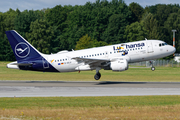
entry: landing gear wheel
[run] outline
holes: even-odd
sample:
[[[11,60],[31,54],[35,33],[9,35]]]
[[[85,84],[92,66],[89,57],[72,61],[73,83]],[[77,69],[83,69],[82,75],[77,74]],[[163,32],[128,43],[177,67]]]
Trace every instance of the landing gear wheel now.
[[[99,72],[95,74],[94,78],[95,80],[99,80],[101,78],[101,74]]]
[[[154,71],[155,71],[155,67],[151,67],[151,70]]]

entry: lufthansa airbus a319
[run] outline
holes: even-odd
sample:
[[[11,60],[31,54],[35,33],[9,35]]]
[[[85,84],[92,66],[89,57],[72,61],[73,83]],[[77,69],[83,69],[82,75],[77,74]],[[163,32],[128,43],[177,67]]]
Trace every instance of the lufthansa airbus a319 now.
[[[128,70],[128,63],[132,63],[136,62],[147,61],[162,58],[172,54],[177,50],[173,46],[169,45],[164,42],[160,40],[145,40],[139,41],[112,45],[87,49],[73,51],[61,51],[55,54],[51,54],[49,55],[41,53],[20,35],[14,30],[9,31],[5,31],[17,61],[7,64],[7,68],[10,68],[24,70],[40,71],[47,72],[68,72],[81,71],[96,70],[96,73],[94,77],[95,80],[99,80],[101,77],[99,70],[103,69],[108,70],[116,71],[118,72]],[[153,71],[156,69],[152,66]]]

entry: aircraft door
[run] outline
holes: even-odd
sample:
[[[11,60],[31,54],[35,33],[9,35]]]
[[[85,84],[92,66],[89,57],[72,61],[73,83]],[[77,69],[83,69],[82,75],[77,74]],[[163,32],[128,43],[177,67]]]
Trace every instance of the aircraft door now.
[[[147,42],[147,52],[150,53],[154,52],[153,49],[153,47],[152,42],[148,41]]]
[[[47,60],[44,58],[42,58],[43,66],[44,69],[49,68],[49,64]]]

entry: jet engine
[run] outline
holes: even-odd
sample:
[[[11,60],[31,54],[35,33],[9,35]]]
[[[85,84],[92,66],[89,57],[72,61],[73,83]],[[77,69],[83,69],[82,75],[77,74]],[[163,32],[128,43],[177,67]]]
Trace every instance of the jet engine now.
[[[104,67],[104,70],[110,70],[118,72],[128,70],[128,63],[126,59],[119,59],[114,61],[113,62],[112,60],[108,66]]]
[[[122,59],[124,60],[119,60],[111,62],[110,67],[112,70],[113,71],[118,71],[116,72],[128,70],[128,61],[127,63],[126,59]]]

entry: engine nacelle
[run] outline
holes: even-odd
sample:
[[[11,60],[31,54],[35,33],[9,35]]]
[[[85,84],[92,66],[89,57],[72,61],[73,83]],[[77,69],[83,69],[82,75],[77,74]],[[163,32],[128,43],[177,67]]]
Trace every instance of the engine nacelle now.
[[[126,59],[121,59],[111,62],[110,67],[112,70],[113,71],[118,71],[116,72],[128,70],[128,63]]]

